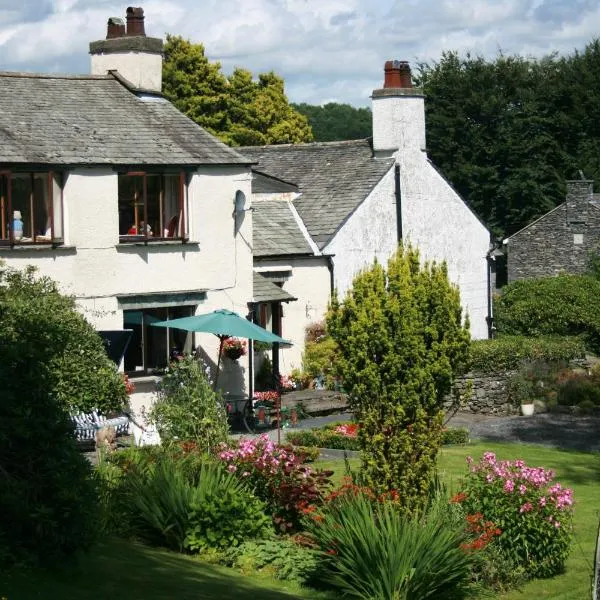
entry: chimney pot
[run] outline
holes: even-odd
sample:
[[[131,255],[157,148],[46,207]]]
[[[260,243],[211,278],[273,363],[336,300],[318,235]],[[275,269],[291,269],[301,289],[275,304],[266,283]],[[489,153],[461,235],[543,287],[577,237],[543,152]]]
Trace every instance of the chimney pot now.
[[[127,23],[127,36],[145,36],[144,17],[144,12],[142,7],[128,7],[126,11]]]
[[[384,81],[384,88],[395,88],[412,89],[412,83],[411,72],[409,64],[407,61],[390,60],[385,62],[384,71],[385,76]]]
[[[125,25],[123,19],[115,17],[108,18],[107,33],[106,39],[110,39],[122,37],[126,35],[125,29]]]

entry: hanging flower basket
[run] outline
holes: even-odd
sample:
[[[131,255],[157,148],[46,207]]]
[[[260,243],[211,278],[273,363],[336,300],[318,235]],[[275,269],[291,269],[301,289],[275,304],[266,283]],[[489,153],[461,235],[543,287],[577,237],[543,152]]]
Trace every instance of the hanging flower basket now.
[[[230,337],[225,340],[223,344],[222,351],[225,356],[234,361],[238,359],[246,354],[246,341],[239,338]]]

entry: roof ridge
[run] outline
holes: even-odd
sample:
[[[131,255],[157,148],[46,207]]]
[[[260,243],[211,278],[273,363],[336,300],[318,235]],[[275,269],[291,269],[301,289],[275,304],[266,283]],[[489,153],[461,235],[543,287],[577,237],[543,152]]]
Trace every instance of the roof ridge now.
[[[7,71],[0,71],[0,77],[26,78],[37,79],[49,79],[72,80],[109,80],[114,78],[109,75],[93,75],[89,74],[83,75],[71,74],[49,73],[18,72]]]
[[[370,143],[370,137],[364,138],[350,140],[344,140],[321,142],[308,142],[300,143],[278,144],[273,144],[254,146],[240,146],[236,148],[243,149],[290,148],[322,147],[354,145],[360,143]]]

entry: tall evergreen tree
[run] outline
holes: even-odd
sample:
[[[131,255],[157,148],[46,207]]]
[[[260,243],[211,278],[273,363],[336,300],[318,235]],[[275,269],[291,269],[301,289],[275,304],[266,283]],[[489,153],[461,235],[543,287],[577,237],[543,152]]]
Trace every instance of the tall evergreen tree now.
[[[391,258],[386,269],[378,263],[357,275],[349,292],[341,302],[334,298],[327,321],[328,330],[338,347],[337,366],[353,412],[360,425],[359,439],[362,452],[361,474],[363,481],[380,493],[396,490],[405,509],[410,512],[419,510],[426,497],[436,467],[436,458],[441,442],[444,398],[449,393],[454,377],[466,368],[470,336],[468,323],[463,322],[458,289],[448,282],[445,264],[421,264],[416,249],[401,249]]]

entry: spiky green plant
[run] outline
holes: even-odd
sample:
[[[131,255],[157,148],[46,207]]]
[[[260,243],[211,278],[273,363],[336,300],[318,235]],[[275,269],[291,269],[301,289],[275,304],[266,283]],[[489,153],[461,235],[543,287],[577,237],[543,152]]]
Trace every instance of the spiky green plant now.
[[[338,497],[308,526],[324,556],[324,578],[346,596],[368,600],[423,600],[429,598],[460,599],[465,596],[471,568],[471,557],[459,547],[466,540],[463,528],[452,523],[445,512],[434,506],[427,515],[420,518],[407,518],[393,502],[376,503],[361,492]]]

